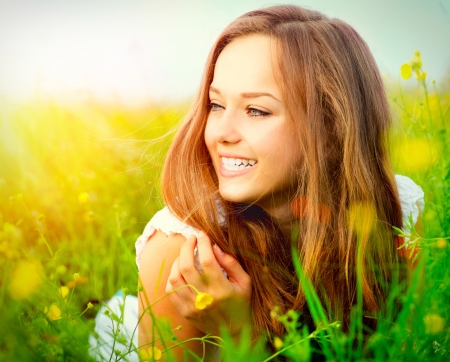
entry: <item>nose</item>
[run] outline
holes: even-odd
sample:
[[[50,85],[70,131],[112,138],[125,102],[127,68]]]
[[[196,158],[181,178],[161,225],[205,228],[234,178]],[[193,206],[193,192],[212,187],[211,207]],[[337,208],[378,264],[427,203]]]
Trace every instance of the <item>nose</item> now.
[[[213,128],[213,135],[216,142],[227,144],[225,143],[233,144],[237,143],[241,140],[241,136],[238,129],[238,117],[235,112],[231,110],[225,109],[220,117],[216,116],[212,116],[210,120],[213,124],[211,125]]]

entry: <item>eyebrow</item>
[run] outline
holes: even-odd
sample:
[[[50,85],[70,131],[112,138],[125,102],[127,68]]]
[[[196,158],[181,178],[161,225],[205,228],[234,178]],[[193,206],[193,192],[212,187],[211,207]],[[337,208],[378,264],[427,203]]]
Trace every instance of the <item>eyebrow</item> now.
[[[244,98],[256,98],[265,96],[270,97],[277,101],[281,103],[281,101],[271,94],[270,93],[260,92],[244,92],[246,93],[241,93],[240,96]],[[210,86],[209,91],[220,95],[221,94],[219,90],[216,88],[212,86]]]

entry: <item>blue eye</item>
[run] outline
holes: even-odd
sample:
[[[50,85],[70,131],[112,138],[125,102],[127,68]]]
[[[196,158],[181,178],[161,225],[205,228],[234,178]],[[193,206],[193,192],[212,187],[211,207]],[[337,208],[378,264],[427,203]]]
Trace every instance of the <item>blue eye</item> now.
[[[249,117],[266,117],[271,115],[269,114],[271,113],[267,112],[254,108],[248,108],[248,112],[247,113]]]

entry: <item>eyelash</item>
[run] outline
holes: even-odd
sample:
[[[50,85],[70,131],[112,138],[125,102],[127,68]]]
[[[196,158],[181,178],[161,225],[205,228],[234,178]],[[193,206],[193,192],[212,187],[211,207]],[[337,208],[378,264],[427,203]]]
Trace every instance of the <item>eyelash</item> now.
[[[270,113],[268,112],[263,111],[259,109],[253,108],[248,108],[248,112],[249,111],[248,115],[248,116],[253,118],[254,117],[266,117],[270,116]],[[258,114],[249,114],[249,113],[255,112]]]
[[[219,110],[217,109],[215,110],[213,109],[214,107],[223,108],[223,107],[215,103],[212,102],[208,104],[208,107],[209,111],[213,112]]]
[[[271,115],[271,113],[263,111],[259,109],[253,108],[251,108],[251,107],[247,109],[248,113],[247,114],[250,118],[259,117],[267,117]],[[219,110],[220,109],[215,109],[215,107],[220,108],[225,108],[213,102],[210,102],[208,106],[210,112],[214,112]]]

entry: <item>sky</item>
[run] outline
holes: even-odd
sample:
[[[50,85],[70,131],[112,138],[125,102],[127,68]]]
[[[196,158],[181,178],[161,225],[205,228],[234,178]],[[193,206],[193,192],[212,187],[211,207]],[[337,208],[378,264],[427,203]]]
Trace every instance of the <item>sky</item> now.
[[[75,103],[96,100],[134,106],[160,102],[176,102],[190,100],[197,90],[208,52],[218,35],[232,20],[248,11],[287,1],[243,0],[0,0],[0,98],[9,102],[25,102],[38,98],[50,99]],[[411,59],[415,49],[421,50],[424,67],[429,78],[439,80],[450,71],[450,0],[291,0],[290,3],[321,11],[331,17],[337,17],[353,26],[367,42],[383,75],[397,79],[400,65]]]

